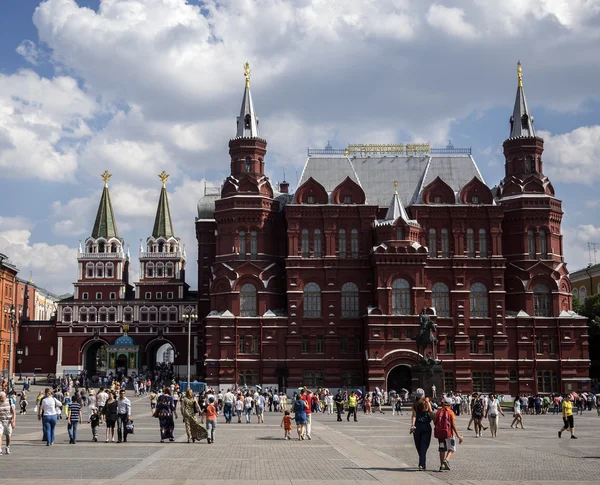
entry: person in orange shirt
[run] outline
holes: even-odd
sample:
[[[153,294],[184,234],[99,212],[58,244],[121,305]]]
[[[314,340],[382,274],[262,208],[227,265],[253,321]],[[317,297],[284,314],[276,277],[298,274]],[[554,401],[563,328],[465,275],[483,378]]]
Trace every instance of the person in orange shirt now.
[[[215,439],[215,435],[218,413],[214,404],[215,402],[215,398],[212,394],[208,399],[208,405],[203,413],[206,417],[208,436],[207,440],[209,444],[214,443]]]
[[[446,470],[450,470],[449,463],[450,458],[456,450],[456,441],[454,435],[459,439],[459,443],[463,443],[463,438],[458,431],[454,413],[451,409],[452,403],[452,398],[445,397],[443,401],[443,407],[437,413],[434,420],[434,436],[438,438],[440,459],[440,471]]]
[[[290,440],[291,438],[292,424],[291,420],[290,411],[286,410],[280,426],[284,428],[284,439]]]

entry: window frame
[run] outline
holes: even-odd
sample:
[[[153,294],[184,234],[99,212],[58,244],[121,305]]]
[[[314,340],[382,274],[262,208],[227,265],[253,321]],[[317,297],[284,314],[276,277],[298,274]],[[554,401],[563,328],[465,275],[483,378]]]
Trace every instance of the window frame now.
[[[432,306],[436,309],[436,314],[440,317],[447,318],[451,316],[450,309],[450,291],[449,286],[442,282],[436,282],[432,287],[431,297],[432,301]]]
[[[391,291],[392,303],[391,307],[393,315],[412,315],[412,288],[409,281],[403,278],[396,278],[392,283]]]
[[[360,317],[360,292],[358,286],[352,282],[345,282],[341,289],[341,318],[356,318]]]
[[[248,282],[241,286],[240,291],[240,317],[254,317],[258,316],[258,302],[257,287],[252,283]]]
[[[320,286],[315,282],[308,282],[303,289],[303,318],[321,318],[322,314],[322,292]]]
[[[471,318],[489,318],[489,291],[486,285],[480,282],[476,282],[471,285],[469,291],[470,313]]]

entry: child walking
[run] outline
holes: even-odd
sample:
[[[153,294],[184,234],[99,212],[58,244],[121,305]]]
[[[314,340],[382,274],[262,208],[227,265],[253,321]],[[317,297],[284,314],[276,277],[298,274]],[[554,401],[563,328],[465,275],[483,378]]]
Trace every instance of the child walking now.
[[[283,416],[281,424],[280,426],[284,428],[284,439],[290,440],[291,438],[292,424],[291,420],[290,411],[286,410],[284,413],[284,418]]]
[[[91,425],[91,428],[93,437],[93,441],[96,442],[98,441],[97,436],[98,438],[98,429],[100,422],[100,416],[98,413],[98,409],[94,407],[94,408],[91,409],[91,413],[88,421]]]

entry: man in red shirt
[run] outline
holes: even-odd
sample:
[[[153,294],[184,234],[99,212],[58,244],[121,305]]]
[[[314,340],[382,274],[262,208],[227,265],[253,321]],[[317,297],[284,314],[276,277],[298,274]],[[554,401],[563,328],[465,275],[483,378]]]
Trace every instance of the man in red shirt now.
[[[311,441],[311,433],[312,427],[311,429],[312,419],[312,391],[305,389],[303,389],[301,394],[302,396],[302,400],[306,401],[308,405],[306,409],[306,424],[305,428],[306,432],[306,438]]]

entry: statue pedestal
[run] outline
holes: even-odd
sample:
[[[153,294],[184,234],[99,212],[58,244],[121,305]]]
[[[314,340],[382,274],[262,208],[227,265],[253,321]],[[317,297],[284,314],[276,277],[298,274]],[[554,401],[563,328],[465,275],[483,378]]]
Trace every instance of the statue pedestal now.
[[[432,398],[432,386],[435,385],[436,389],[437,399],[440,399],[443,392],[443,374],[441,362],[433,364],[428,364],[424,363],[412,367],[413,392],[418,388],[422,388],[425,392],[426,396]]]

